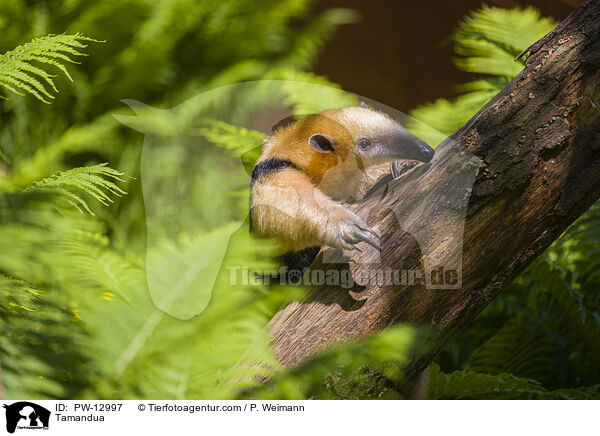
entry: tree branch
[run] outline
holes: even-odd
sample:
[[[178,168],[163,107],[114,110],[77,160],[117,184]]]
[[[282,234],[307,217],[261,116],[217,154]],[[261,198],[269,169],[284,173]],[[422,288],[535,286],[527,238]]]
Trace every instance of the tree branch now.
[[[379,284],[356,285],[350,290],[338,286],[315,286],[305,301],[292,303],[277,314],[268,326],[276,355],[282,364],[290,366],[299,364],[330,344],[369,335],[396,323],[407,323],[434,327],[434,335],[425,348],[420,350],[406,370],[406,381],[429,365],[443,347],[459,332],[578,217],[600,197],[600,111],[596,105],[600,90],[600,1],[587,0],[553,31],[533,46],[525,68],[513,81],[468,122],[438,146],[430,168],[417,167],[371,195],[354,208],[382,236],[383,250],[380,254],[371,249],[351,253],[351,262],[334,249],[325,249],[312,266],[311,270],[348,268],[355,278],[363,274],[375,275],[383,269],[424,271],[424,279],[409,285]],[[458,269],[458,284],[436,289],[430,277],[437,264]]]

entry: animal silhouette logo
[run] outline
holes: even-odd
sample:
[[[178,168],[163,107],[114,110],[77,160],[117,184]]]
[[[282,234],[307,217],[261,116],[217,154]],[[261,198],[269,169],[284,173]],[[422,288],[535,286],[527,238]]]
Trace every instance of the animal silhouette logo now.
[[[34,403],[25,401],[21,401],[8,405],[4,405],[6,417],[6,428],[9,433],[14,433],[17,428],[22,429],[48,429],[51,412],[45,408]]]
[[[362,100],[375,109],[388,115],[402,125],[410,117],[373,100],[324,85],[286,80],[262,80],[228,85],[208,90],[170,109],[154,108],[132,100],[124,100],[135,116],[123,111],[113,116],[121,123],[144,134],[140,166],[140,179],[146,219],[146,280],[149,293],[156,307],[174,317],[185,320],[201,314],[210,302],[213,289],[223,271],[230,239],[235,232],[248,229],[247,215],[235,212],[240,193],[248,191],[253,167],[269,131],[297,121],[299,114],[316,114],[332,108],[351,106]],[[401,229],[415,239],[420,249],[423,264],[422,273],[428,289],[459,289],[462,285],[462,250],[464,223],[471,190],[481,161],[449,138],[432,162],[407,169],[401,181],[389,179],[377,185],[372,195],[383,200]],[[326,173],[317,185],[337,183],[339,170],[355,171],[359,178],[365,171],[356,160],[346,159]],[[366,271],[374,264],[382,264],[378,251],[374,257],[355,256],[354,262]],[[324,250],[323,263],[340,263],[339,259],[348,257],[341,249]],[[202,175],[215,173],[221,162],[226,162],[227,177],[216,177],[214,182],[205,182]],[[278,209],[278,203],[254,201],[253,205]],[[426,184],[422,179],[438,173],[446,175]],[[297,194],[282,186],[292,204]],[[369,218],[370,210],[360,210],[362,222]],[[233,211],[222,220],[214,211]],[[295,208],[280,210],[293,219]],[[370,221],[376,233],[382,232],[374,221]],[[381,240],[367,233],[369,238],[381,244]],[[438,280],[448,272],[450,280]],[[432,189],[442,183],[445,189]],[[389,162],[384,170],[390,174]]]

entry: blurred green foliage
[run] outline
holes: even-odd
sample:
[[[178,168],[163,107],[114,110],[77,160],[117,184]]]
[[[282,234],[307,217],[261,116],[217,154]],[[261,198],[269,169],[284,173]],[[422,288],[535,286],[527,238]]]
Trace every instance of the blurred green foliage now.
[[[394,388],[415,345],[422,341],[420,331],[401,325],[364,340],[331,348],[299,367],[283,371],[274,357],[263,328],[280,306],[302,296],[302,288],[248,284],[231,287],[227,265],[243,265],[260,270],[274,268],[275,246],[253,240],[247,231],[248,174],[265,132],[246,128],[259,107],[277,104],[299,115],[355,103],[354,97],[307,71],[326,38],[337,26],[356,20],[355,12],[334,8],[315,16],[308,0],[256,1],[129,0],[94,2],[88,0],[50,1],[13,0],[0,3],[0,53],[0,83],[8,91],[0,104],[0,379],[9,398],[401,398]],[[431,372],[431,398],[505,398],[590,397],[596,395],[599,310],[597,292],[599,210],[594,207],[476,319],[475,325],[446,349]],[[469,118],[523,67],[507,61],[556,24],[533,11],[485,8],[468,18],[455,34],[460,69],[483,75],[461,89],[468,92],[452,102],[441,100],[414,111],[414,130],[434,144]],[[211,277],[212,293],[205,294],[207,271],[214,270],[215,247],[227,246],[220,272]],[[269,79],[259,86],[236,86],[231,84]]]

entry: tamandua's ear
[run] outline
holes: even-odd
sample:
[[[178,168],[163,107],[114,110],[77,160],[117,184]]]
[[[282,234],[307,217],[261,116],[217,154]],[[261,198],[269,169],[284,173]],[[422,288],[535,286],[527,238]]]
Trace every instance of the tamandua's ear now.
[[[330,153],[334,152],[334,149],[332,140],[326,136],[322,134],[314,134],[309,138],[308,142],[314,149],[321,153]]]
[[[363,101],[361,101],[359,106],[362,108],[367,108],[368,110],[368,108],[367,104]]]

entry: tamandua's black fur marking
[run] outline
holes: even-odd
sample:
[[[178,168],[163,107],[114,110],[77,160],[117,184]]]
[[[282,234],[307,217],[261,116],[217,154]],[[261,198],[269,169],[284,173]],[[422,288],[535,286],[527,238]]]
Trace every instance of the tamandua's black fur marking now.
[[[257,163],[252,172],[251,179],[251,185],[255,184],[255,181],[269,174],[276,172],[285,168],[292,168],[297,170],[301,170],[294,163],[288,160],[274,158],[270,158],[258,163]]]
[[[307,269],[317,256],[321,248],[319,245],[296,251],[289,251],[280,256],[280,260],[287,267],[288,271],[298,271],[302,273]],[[288,160],[274,158],[270,158],[257,164],[252,171],[251,186],[260,178],[285,168],[290,168],[301,171],[296,165]],[[252,230],[252,220],[250,215],[250,227]]]

